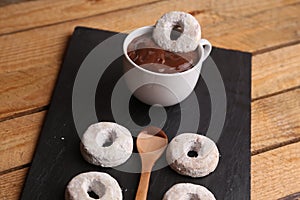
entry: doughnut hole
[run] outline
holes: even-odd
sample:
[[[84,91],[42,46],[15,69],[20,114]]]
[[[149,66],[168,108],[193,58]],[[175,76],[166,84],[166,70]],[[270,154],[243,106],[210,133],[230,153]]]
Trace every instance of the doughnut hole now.
[[[116,134],[117,135],[115,131],[111,130],[111,131],[103,133],[98,135],[96,139],[97,139],[97,142],[99,146],[104,147],[108,147],[112,145],[116,139],[117,138]]]
[[[192,151],[189,151],[187,155],[190,157],[197,157],[198,155],[199,154],[195,151],[191,150]]]
[[[188,157],[194,158],[198,157],[198,153],[201,147],[201,144],[199,143],[194,143],[191,147],[187,154]]]
[[[94,199],[99,199],[99,196],[93,191],[89,191],[87,192],[89,196],[90,197]]]
[[[172,40],[176,40],[180,37],[184,30],[184,28],[183,23],[179,21],[180,22],[178,22],[174,24],[170,34],[170,39]]]
[[[107,136],[102,146],[103,147],[108,147],[112,145],[116,138],[116,133],[115,132],[111,132],[111,134],[108,134],[108,138]]]
[[[187,200],[200,200],[200,199],[197,194],[189,193],[188,192],[188,196]]]
[[[87,192],[89,196],[90,197],[94,199],[99,199],[103,197],[106,191],[106,188],[104,184],[97,180],[94,180],[90,185]]]

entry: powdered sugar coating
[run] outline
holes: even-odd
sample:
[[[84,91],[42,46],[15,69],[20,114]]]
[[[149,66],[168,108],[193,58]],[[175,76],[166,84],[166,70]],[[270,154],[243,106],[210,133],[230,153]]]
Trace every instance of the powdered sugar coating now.
[[[210,139],[208,137],[193,133],[184,133],[175,137],[170,143],[166,151],[166,157],[167,161],[171,168],[180,174],[193,177],[202,177],[207,175],[215,170],[218,164],[219,160],[219,152],[217,147],[215,143]],[[197,156],[193,157],[187,156],[190,151],[196,152]]]
[[[174,11],[165,14],[158,20],[153,31],[153,40],[162,48],[169,51],[176,52],[187,52],[194,51],[199,45],[201,37],[201,28],[197,20],[191,15],[184,12]],[[170,39],[172,29],[176,26],[180,26],[183,30],[182,34],[175,40]]]
[[[131,134],[128,129],[122,126],[115,123],[109,122],[101,122],[92,125],[87,129],[82,138],[80,147],[82,155],[86,161],[92,164],[97,165],[104,167],[114,167],[122,164],[128,160],[132,153],[133,147],[133,140]],[[105,146],[106,143],[110,143],[109,145]]]
[[[206,188],[200,185],[197,185],[189,183],[180,183],[171,187],[165,194],[163,198],[163,200],[192,200],[190,199],[197,200],[216,200],[213,194]]]
[[[68,183],[65,194],[65,199],[68,200],[92,200],[95,198],[91,198],[88,193],[92,191],[96,194],[97,194],[100,200],[122,200],[122,192],[120,187],[117,181],[112,177],[108,174],[100,172],[86,172],[88,173],[83,173],[76,176]]]

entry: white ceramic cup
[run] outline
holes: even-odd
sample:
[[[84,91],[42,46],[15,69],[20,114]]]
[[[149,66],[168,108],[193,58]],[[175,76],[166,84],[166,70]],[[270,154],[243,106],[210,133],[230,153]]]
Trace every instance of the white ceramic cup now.
[[[124,63],[124,72],[125,70],[124,78],[127,85],[130,90],[134,95],[138,99],[143,102],[147,104],[152,105],[158,104],[164,106],[170,106],[179,103],[189,96],[193,90],[199,78],[202,65],[203,61],[208,57],[211,51],[212,47],[209,41],[201,38],[198,49],[200,58],[194,67],[186,71],[177,73],[170,74],[154,72],[150,71],[139,66],[132,61],[129,57],[127,53],[128,44],[129,45],[133,39],[146,33],[152,32],[154,28],[153,26],[145,26],[137,29],[131,32],[125,39],[123,43],[123,51],[125,56]]]

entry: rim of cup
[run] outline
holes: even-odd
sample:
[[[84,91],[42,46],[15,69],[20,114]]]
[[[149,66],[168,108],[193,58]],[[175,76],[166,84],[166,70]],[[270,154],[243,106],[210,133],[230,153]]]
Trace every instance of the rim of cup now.
[[[199,64],[201,66],[202,64],[200,63],[204,61],[201,59],[204,54],[204,50],[201,44],[198,45],[197,49],[200,54],[200,56],[196,64],[191,68],[185,71],[176,73],[164,73],[154,72],[143,68],[138,65],[133,61],[132,61],[128,55],[127,48],[128,50],[128,45],[129,45],[132,40],[146,33],[147,33],[154,29],[154,26],[145,26],[134,30],[127,35],[123,43],[123,52],[127,60],[135,67],[145,72],[153,75],[164,76],[175,76],[182,75],[193,72],[199,68]],[[127,42],[129,37],[130,36],[135,33],[140,31],[144,29],[149,29],[150,31],[148,31],[142,34],[140,34],[132,39],[131,40],[131,41]],[[127,43],[127,46],[125,46],[125,43]],[[176,55],[176,52],[175,53]]]

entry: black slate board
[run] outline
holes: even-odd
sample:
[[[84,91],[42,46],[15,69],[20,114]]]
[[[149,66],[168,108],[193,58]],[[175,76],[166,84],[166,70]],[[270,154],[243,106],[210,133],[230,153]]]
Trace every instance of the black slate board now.
[[[77,27],[74,32],[69,44],[57,83],[42,131],[33,161],[20,199],[33,200],[37,199],[48,200],[57,200],[64,199],[64,190],[69,180],[79,173],[93,170],[107,172],[117,179],[123,191],[124,200],[134,199],[139,180],[139,174],[122,172],[114,169],[107,169],[93,166],[84,161],[79,150],[80,139],[76,131],[72,113],[72,89],[77,72],[81,64],[90,51],[102,41],[116,33],[81,27]],[[148,196],[149,200],[157,200],[162,199],[163,195],[173,184],[181,182],[189,182],[203,185],[213,192],[217,199],[226,199],[245,200],[250,199],[250,120],[251,54],[217,48],[213,48],[211,55],[219,70],[224,81],[227,100],[227,109],[226,118],[221,137],[217,143],[221,155],[219,164],[215,172],[204,178],[195,179],[179,175],[168,167],[163,168],[152,173]],[[122,74],[122,59],[118,57],[109,67],[100,80],[95,98],[98,121],[114,121],[110,108],[110,96],[115,83]],[[201,77],[195,89],[196,95],[200,100],[201,119],[199,125],[198,133],[205,134],[211,117],[211,103],[207,87]],[[138,123],[146,125],[148,120],[147,111],[149,107],[132,97],[130,102],[131,116]],[[164,128],[171,140],[174,135],[170,134],[176,132],[177,128],[176,124],[180,116],[179,106],[167,107],[167,123]],[[205,61],[202,71],[208,66]],[[110,48],[117,48],[112,46]]]

